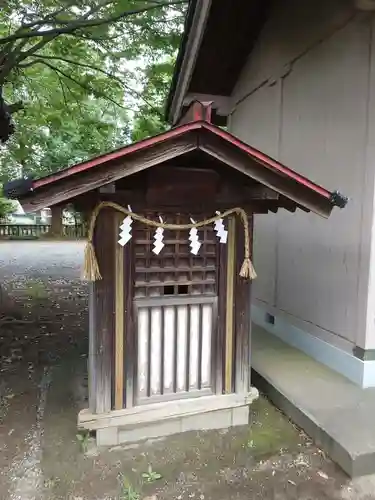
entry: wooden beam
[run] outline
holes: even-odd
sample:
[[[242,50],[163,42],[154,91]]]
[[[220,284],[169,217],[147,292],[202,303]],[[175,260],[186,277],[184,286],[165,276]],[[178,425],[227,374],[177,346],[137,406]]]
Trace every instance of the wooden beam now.
[[[211,395],[194,398],[190,398],[159,402],[139,405],[129,409],[124,409],[117,411],[112,411],[108,414],[99,415],[93,414],[87,410],[82,410],[78,416],[78,424],[79,428],[85,428],[91,430],[96,430],[101,428],[127,426],[131,427],[142,424],[151,424],[160,419],[167,420],[182,416],[199,414],[222,409],[229,409],[248,405],[257,395],[258,391],[254,390],[251,394],[245,395],[240,394],[216,395]]]
[[[225,357],[225,392],[228,393],[232,392],[233,388],[232,378],[233,366],[233,346],[234,340],[233,336],[234,332],[234,277],[235,267],[236,229],[236,221],[235,217],[229,217],[228,224],[227,261],[227,277],[226,282],[227,286],[226,305],[226,324]]]
[[[104,185],[99,188],[99,193],[115,193],[116,191],[116,187],[114,182],[110,182],[112,183],[106,184]]]
[[[240,277],[239,274],[244,256],[244,232],[242,224],[237,224],[236,235],[235,277],[235,288],[234,292],[235,298],[235,342],[236,346],[235,361],[235,392],[247,394],[250,389],[250,347],[251,325],[251,282]],[[249,218],[249,228],[251,245],[253,240],[252,235],[253,231],[252,222],[252,218]]]
[[[115,406],[115,410],[123,409],[124,375],[124,248],[117,243],[116,234],[119,230],[124,215],[118,212],[114,214],[115,234]]]
[[[113,211],[105,209],[99,214],[96,224],[94,239],[94,244],[102,279],[95,282],[93,286],[92,314],[94,315],[92,322],[95,329],[93,335],[94,353],[93,368],[95,372],[95,413],[102,413],[109,412],[112,407],[112,377],[113,355],[114,325],[114,260],[112,256],[114,256]]]
[[[211,156],[269,188],[281,194],[297,203],[322,216],[327,218],[331,213],[333,206],[329,199],[324,198],[317,193],[306,187],[286,177],[280,175],[269,168],[268,165],[264,165],[256,161],[244,152],[239,150],[234,146],[225,143],[208,131],[202,131],[199,143],[199,148]]]
[[[89,347],[88,370],[88,380],[89,402],[89,407],[91,412],[94,413],[96,412],[96,363],[97,341],[95,318],[95,292],[94,283],[90,283],[89,286]]]
[[[218,274],[218,293],[217,316],[217,320],[215,324],[217,334],[214,336],[215,344],[216,358],[212,364],[215,369],[215,373],[213,375],[213,379],[215,382],[215,390],[216,394],[222,394],[223,392],[225,382],[224,378],[225,368],[225,356],[226,334],[226,318],[227,296],[226,284],[227,280],[227,245],[223,244],[217,243],[218,248],[217,253],[218,254],[216,267]]]
[[[126,408],[130,408],[134,406],[137,383],[137,370],[138,360],[137,337],[137,314],[133,303],[134,287],[133,283],[135,262],[134,259],[134,239],[132,238],[124,248],[124,271],[125,275],[124,288],[124,381],[124,399]]]

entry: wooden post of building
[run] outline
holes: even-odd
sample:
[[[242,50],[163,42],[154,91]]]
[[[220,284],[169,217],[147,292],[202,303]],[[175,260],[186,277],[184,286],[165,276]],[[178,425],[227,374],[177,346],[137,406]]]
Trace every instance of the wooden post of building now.
[[[235,372],[235,391],[238,393],[248,393],[250,389],[250,349],[251,327],[251,282],[240,277],[239,274],[244,257],[244,230],[242,224],[237,224],[236,231],[236,252],[235,291],[235,329],[236,333]],[[250,242],[252,246],[252,217],[249,221]]]
[[[106,413],[112,409],[112,375],[114,334],[115,324],[114,320],[115,314],[114,292],[115,288],[115,251],[114,247],[115,241],[113,218],[113,211],[105,209],[99,214],[96,224],[94,239],[95,250],[102,278],[94,283],[92,287],[92,296],[90,302],[91,315],[90,320],[90,359],[89,363],[90,371],[90,410],[94,413]]]
[[[235,328],[234,315],[235,293],[235,286],[236,280],[235,276],[236,270],[236,228],[237,226],[235,217],[229,217],[228,226],[227,259],[226,295],[226,323],[225,346],[225,379],[224,387],[225,393],[231,393],[233,390],[233,368],[235,339],[234,338]]]
[[[115,247],[115,343],[114,347],[115,353],[115,388],[114,392],[115,402],[115,409],[119,410],[123,408],[124,384],[124,249],[120,244],[116,244]],[[116,232],[118,231],[124,217],[122,213],[116,213],[114,219]]]
[[[57,237],[62,236],[63,232],[63,206],[61,205],[56,205],[51,208],[51,227],[50,231],[51,235]]]
[[[88,370],[88,380],[89,402],[89,408],[91,413],[96,413],[96,352],[97,350],[96,341],[95,310],[95,287],[94,283],[90,283],[89,286],[89,347]]]

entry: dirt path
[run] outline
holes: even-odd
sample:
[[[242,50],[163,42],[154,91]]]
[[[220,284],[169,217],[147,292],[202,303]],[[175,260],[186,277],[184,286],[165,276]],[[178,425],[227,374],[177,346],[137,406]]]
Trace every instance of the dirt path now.
[[[0,324],[0,500],[55,500],[59,499],[92,500],[118,499],[137,500],[147,497],[170,500],[286,499],[315,500],[360,500],[375,499],[375,480],[371,477],[351,482],[301,433],[265,400],[261,398],[252,408],[252,422],[250,426],[219,432],[188,433],[163,440],[98,452],[89,446],[89,452],[85,454],[76,436],[76,419],[79,409],[86,405],[87,321],[87,291],[79,280],[83,244],[79,243],[0,243],[0,278],[14,301],[25,323]]]

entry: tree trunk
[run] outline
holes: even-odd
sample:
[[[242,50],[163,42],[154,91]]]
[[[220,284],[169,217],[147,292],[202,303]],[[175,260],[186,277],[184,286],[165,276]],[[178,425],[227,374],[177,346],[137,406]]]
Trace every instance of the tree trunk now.
[[[63,207],[61,206],[53,206],[51,209],[51,235],[55,237],[61,237],[63,232]]]

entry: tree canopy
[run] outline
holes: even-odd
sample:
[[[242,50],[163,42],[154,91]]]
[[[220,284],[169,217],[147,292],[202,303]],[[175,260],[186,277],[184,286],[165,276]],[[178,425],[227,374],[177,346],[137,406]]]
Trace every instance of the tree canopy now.
[[[159,132],[165,127],[162,108],[182,27],[187,0],[8,0],[0,10],[0,138],[7,143],[0,149],[0,173],[3,179],[26,173],[42,175],[112,149],[129,141]]]

